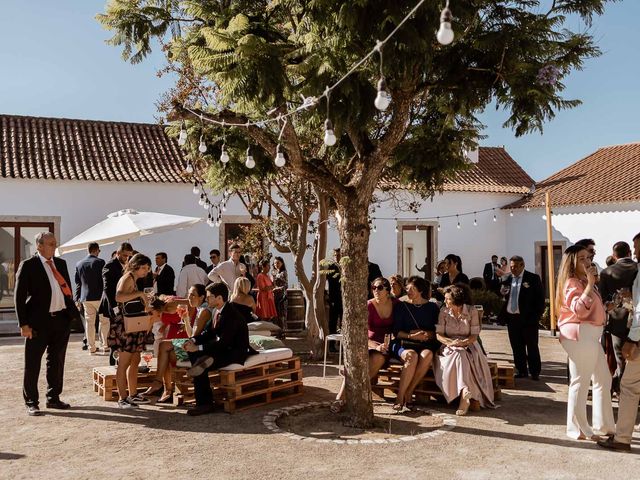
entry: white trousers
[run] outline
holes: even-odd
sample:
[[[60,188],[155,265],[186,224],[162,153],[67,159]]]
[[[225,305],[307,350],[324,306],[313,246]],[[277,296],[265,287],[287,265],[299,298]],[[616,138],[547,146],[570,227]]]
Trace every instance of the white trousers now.
[[[103,347],[107,347],[107,340],[110,328],[110,322],[109,318],[98,314],[98,310],[100,305],[100,300],[88,301],[83,302],[84,312],[84,327],[87,341],[91,351],[95,351],[96,347],[96,335],[95,324],[96,316],[99,316],[99,324],[100,340]]]
[[[560,343],[569,356],[570,379],[567,407],[567,436],[576,439],[582,434],[589,438],[595,434],[605,435],[615,432],[615,426],[610,391],[612,378],[610,374],[603,349],[599,341],[602,334],[603,327],[598,327],[588,324],[580,324],[578,341],[564,340]],[[592,390],[592,406],[593,428],[589,425],[587,417],[587,401],[590,383],[593,383]]]
[[[633,360],[627,360],[625,369],[621,379],[620,390],[620,397],[618,409],[618,420],[616,430],[615,441],[630,444],[632,437],[637,416],[640,397],[640,357]]]

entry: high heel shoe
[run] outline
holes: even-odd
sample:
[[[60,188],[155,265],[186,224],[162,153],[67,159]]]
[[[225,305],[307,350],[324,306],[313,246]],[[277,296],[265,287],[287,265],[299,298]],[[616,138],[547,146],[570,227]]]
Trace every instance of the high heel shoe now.
[[[150,385],[147,390],[141,394],[144,397],[157,396],[161,395],[164,390],[164,386],[162,382],[157,380],[153,380],[151,387]]]
[[[173,391],[169,391],[165,393],[157,400],[156,404],[157,403],[164,404],[168,404],[173,403]]]
[[[472,396],[471,392],[467,390],[462,394],[460,404],[460,409],[456,410],[456,415],[459,416],[466,416],[470,407]]]

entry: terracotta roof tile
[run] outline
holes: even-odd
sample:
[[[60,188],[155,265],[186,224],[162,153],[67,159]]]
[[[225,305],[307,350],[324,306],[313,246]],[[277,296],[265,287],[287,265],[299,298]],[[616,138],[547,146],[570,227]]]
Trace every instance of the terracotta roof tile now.
[[[534,181],[506,151],[503,147],[479,147],[478,162],[472,165],[470,169],[457,172],[454,178],[446,180],[442,188],[445,191],[472,192],[482,192],[516,194],[528,194]],[[385,189],[398,188],[398,185],[385,182],[380,186]]]
[[[544,206],[545,193],[550,192],[552,206],[561,206],[632,202],[640,200],[640,143],[627,144],[604,147],[542,181],[536,184],[536,189],[534,194],[524,198],[503,208],[531,208]]]
[[[33,117],[10,115],[0,115],[0,177],[8,178],[154,182],[187,183],[182,174],[185,163],[177,143],[166,135],[162,125]]]

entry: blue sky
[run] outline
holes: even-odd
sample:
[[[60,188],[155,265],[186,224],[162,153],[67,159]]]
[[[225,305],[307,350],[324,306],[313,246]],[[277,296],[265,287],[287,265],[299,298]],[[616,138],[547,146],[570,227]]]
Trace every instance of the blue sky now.
[[[153,55],[142,64],[132,65],[121,60],[120,49],[108,46],[104,42],[110,35],[94,20],[95,14],[104,10],[105,0],[0,0],[0,11],[4,17],[0,31],[0,113],[27,115],[138,122],[154,122],[156,114],[155,103],[161,93],[171,86],[171,78],[157,78],[156,72],[162,65],[161,55]],[[596,19],[591,30],[604,53],[601,57],[587,61],[583,71],[573,73],[567,81],[566,98],[579,98],[585,103],[576,109],[559,112],[554,120],[546,124],[543,136],[537,133],[516,139],[512,131],[501,127],[507,115],[490,109],[482,115],[488,137],[482,144],[492,146],[503,145],[534,179],[540,180],[587,155],[601,146],[640,141],[637,116],[640,109],[640,61],[637,21],[640,16],[640,3],[636,0],[609,5],[605,15]],[[570,28],[580,28],[576,20]]]

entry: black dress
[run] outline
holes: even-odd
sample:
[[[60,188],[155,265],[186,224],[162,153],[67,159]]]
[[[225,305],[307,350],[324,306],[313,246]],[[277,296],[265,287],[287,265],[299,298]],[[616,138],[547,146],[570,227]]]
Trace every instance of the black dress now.
[[[396,304],[393,311],[393,333],[395,338],[391,345],[391,351],[398,359],[405,350],[413,350],[419,353],[423,350],[427,349],[433,352],[437,352],[441,345],[439,341],[435,338],[435,332],[438,321],[439,311],[438,306],[432,302],[428,302],[421,305],[416,305],[401,301]],[[410,347],[401,345],[401,341],[397,337],[398,333],[402,331],[407,333],[413,330],[422,330],[434,333],[434,338],[426,341],[416,341],[416,345]]]

